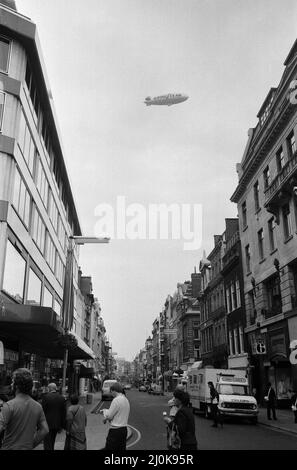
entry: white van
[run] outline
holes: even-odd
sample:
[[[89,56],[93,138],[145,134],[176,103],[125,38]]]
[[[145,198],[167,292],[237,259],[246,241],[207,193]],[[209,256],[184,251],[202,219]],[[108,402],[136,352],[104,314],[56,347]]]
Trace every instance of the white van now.
[[[256,399],[250,395],[249,391],[248,382],[245,370],[223,369],[210,368],[201,368],[191,369],[188,373],[189,378],[188,385],[188,390],[193,411],[202,411],[208,418],[210,414],[210,407],[211,403],[210,392],[208,385],[209,380],[213,383],[219,394],[219,398],[218,409],[223,416],[248,417],[253,423],[257,423],[258,408]]]
[[[257,422],[258,409],[257,402],[254,396],[251,396],[249,392],[248,379],[245,377],[238,377],[237,374],[233,376],[221,376],[217,384],[217,390],[219,394],[219,398],[218,409],[221,415],[226,416],[232,416],[249,418],[252,423],[256,424]]]
[[[102,400],[112,400],[113,398],[113,397],[110,391],[110,387],[115,383],[117,383],[117,380],[106,380],[103,382],[102,389]]]

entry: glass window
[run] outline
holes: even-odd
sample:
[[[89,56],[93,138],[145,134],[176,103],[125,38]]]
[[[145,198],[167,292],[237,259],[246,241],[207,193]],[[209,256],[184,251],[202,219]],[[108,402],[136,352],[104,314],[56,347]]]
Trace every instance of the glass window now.
[[[264,189],[266,190],[269,186],[270,182],[270,178],[269,167],[267,166],[264,171],[263,173],[264,183]]]
[[[284,166],[284,152],[282,146],[278,151],[276,155],[277,168],[278,172],[280,172]]]
[[[21,151],[31,173],[33,175],[36,148],[33,140],[28,126],[24,116],[23,111],[21,114],[19,131],[18,142]]]
[[[29,223],[30,207],[30,196],[28,191],[19,173],[18,169],[16,169],[15,178],[14,189],[13,200],[13,204],[18,214],[28,228]]]
[[[261,261],[264,257],[264,238],[263,229],[262,229],[258,231],[258,243],[259,257]]]
[[[283,220],[284,234],[285,239],[292,235],[292,226],[290,209],[289,204],[287,204],[282,207]]]
[[[243,228],[246,227],[247,223],[247,211],[246,202],[245,200],[242,204],[242,214]]]
[[[255,208],[256,212],[260,207],[259,202],[259,185],[258,180],[254,185],[254,196]]]
[[[2,128],[3,115],[4,113],[5,96],[5,94],[1,92],[0,93],[0,132]]]
[[[51,190],[50,189],[49,204],[49,216],[54,228],[56,233],[58,233],[58,221],[59,215],[57,206],[54,200],[54,198]]]
[[[27,298],[27,302],[25,303],[32,305],[40,305],[41,295],[41,289],[42,283],[40,278],[36,275],[34,271],[30,267],[29,274],[28,289]]]
[[[251,269],[250,268],[250,257],[251,259],[250,252],[250,247],[248,244],[245,248],[246,260],[246,268],[248,273],[249,273]]]
[[[294,132],[292,131],[288,137],[287,136],[287,141],[288,155],[290,159],[294,154],[296,151],[296,144]]]
[[[46,232],[45,225],[37,209],[35,204],[33,205],[32,216],[33,220],[32,227],[32,237],[35,242],[42,253],[43,255],[44,253]]]
[[[279,275],[273,275],[265,284],[267,296],[268,308],[268,315],[274,315],[282,312],[282,304],[280,286],[280,280]]]
[[[270,250],[273,251],[275,250],[275,224],[274,217],[268,221],[269,240],[270,246]]]
[[[44,307],[48,307],[52,308],[53,304],[53,296],[49,289],[45,286],[44,285],[43,300],[43,305]]]
[[[55,263],[56,253],[56,249],[52,240],[48,232],[47,233],[47,239],[46,256],[46,260],[53,271],[55,271]]]
[[[232,282],[231,285],[231,298],[232,310],[235,310],[237,307],[236,295],[234,282]]]
[[[236,293],[237,305],[238,309],[241,305],[240,287],[240,285],[239,280],[236,280]]]
[[[59,255],[57,253],[56,266],[56,277],[58,281],[61,285],[63,284],[64,274],[64,272],[65,268],[63,263]]]
[[[7,242],[7,247],[5,263],[4,271],[3,288],[9,295],[19,302],[23,303],[23,296],[25,275],[26,263],[20,254],[10,241]]]
[[[45,205],[46,209],[48,205],[48,198],[49,186],[40,158],[40,156],[38,156],[36,168],[36,174],[35,178],[36,186],[38,190],[44,205]]]
[[[3,72],[8,72],[9,59],[10,51],[10,42],[8,39],[1,37],[0,38],[0,71]]]
[[[56,315],[61,316],[62,304],[63,303],[59,300],[55,298],[54,301],[54,311],[58,314]]]

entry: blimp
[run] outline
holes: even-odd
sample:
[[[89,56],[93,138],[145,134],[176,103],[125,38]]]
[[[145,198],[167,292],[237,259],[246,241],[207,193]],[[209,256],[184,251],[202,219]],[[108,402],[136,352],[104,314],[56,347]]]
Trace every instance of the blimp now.
[[[147,106],[156,105],[165,105],[169,106],[180,103],[186,101],[189,97],[185,94],[165,94],[167,95],[163,95],[152,98],[150,96],[146,97],[144,102]]]

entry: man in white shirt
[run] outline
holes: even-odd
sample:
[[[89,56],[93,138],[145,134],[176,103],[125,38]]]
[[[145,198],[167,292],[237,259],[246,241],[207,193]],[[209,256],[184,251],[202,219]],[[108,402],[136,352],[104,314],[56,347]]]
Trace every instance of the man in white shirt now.
[[[127,428],[128,421],[130,410],[130,405],[128,400],[123,392],[122,386],[117,382],[110,386],[110,391],[113,397],[110,407],[107,411],[107,409],[102,410],[104,417],[104,422],[110,421],[110,428],[106,440],[105,450],[120,450],[118,451],[126,450]]]

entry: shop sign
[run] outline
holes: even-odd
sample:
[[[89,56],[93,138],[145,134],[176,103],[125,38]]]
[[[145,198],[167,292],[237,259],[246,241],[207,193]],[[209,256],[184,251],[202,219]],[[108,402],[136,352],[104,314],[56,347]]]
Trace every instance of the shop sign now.
[[[266,346],[264,340],[259,340],[254,343],[253,344],[253,354],[257,354],[259,355],[266,354]]]

